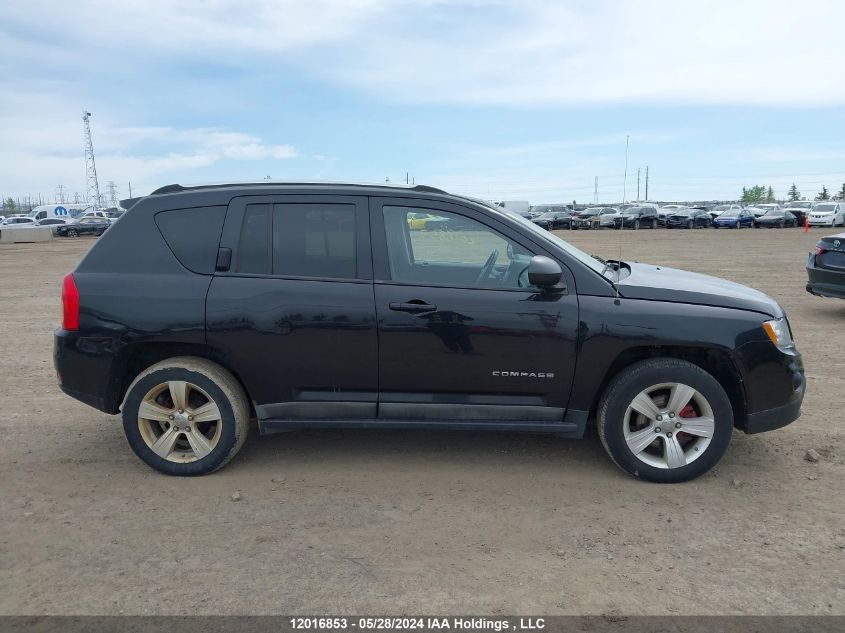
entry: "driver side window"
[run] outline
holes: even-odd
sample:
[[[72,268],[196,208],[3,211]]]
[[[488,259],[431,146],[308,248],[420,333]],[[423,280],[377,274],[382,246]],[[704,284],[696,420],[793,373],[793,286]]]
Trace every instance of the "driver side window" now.
[[[383,211],[391,279],[399,282],[473,288],[529,288],[527,269],[532,253],[485,225],[464,216],[440,210],[392,206],[385,206]]]

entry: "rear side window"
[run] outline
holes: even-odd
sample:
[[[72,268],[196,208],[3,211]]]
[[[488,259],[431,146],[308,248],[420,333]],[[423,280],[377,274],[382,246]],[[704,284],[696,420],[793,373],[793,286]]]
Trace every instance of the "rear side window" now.
[[[275,204],[273,214],[273,274],[281,275],[333,278],[356,278],[355,207],[349,204]]]
[[[269,274],[271,270],[271,253],[270,248],[271,226],[271,206],[267,204],[251,204],[246,206],[240,233],[238,244],[237,260],[235,268],[236,272],[255,274]]]
[[[155,221],[161,233],[174,255],[184,267],[194,272],[204,274],[213,274],[215,267],[216,259],[226,208],[227,207],[203,207],[172,210],[160,212],[155,215]]]

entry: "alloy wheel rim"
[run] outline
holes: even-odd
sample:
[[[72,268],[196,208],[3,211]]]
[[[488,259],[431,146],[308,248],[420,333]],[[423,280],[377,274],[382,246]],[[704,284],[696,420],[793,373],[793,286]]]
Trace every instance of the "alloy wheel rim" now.
[[[150,389],[142,400],[138,410],[138,423],[140,434],[150,450],[163,459],[178,463],[188,463],[200,460],[210,454],[219,443],[222,432],[222,417],[218,406],[208,393],[196,385],[186,381],[168,381],[159,384]]]
[[[650,466],[663,469],[681,468],[701,457],[710,445],[715,431],[715,420],[712,407],[706,398],[699,391],[685,384],[672,382],[654,385],[640,392],[633,400],[626,410],[623,422],[624,439],[628,448],[638,460]]]

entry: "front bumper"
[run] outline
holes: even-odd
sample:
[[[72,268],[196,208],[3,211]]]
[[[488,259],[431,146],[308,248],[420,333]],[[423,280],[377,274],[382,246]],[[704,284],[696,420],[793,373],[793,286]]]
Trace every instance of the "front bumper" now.
[[[764,411],[747,414],[743,430],[748,434],[752,434],[774,430],[785,426],[796,420],[800,417],[801,407],[803,399],[803,387],[801,397],[785,405]]]
[[[810,226],[818,226],[833,227],[835,224],[835,216],[826,217],[822,218],[813,218],[812,216],[808,218],[807,223]]]
[[[745,369],[743,375],[746,403],[746,413],[736,420],[736,426],[748,434],[752,434],[781,428],[798,419],[806,389],[806,378],[801,354],[794,348],[788,351],[779,350],[768,341],[754,341],[741,346],[737,351],[738,360]]]

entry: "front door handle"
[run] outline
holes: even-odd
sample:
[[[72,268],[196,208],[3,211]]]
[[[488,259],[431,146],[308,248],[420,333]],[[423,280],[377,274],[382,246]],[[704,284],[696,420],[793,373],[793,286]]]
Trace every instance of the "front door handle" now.
[[[438,307],[436,305],[425,303],[416,299],[415,301],[405,302],[390,302],[389,305],[390,310],[404,312],[414,313],[435,311]]]

